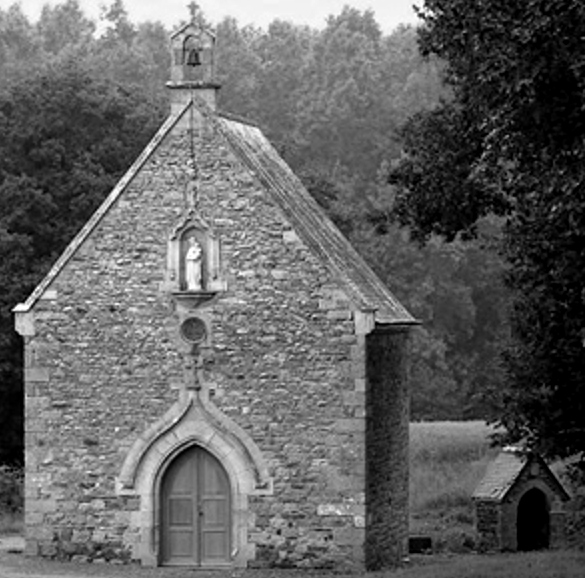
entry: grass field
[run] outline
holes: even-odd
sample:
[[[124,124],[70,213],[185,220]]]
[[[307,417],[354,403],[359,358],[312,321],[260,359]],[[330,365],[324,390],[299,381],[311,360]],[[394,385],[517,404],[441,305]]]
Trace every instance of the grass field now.
[[[484,475],[488,464],[498,452],[497,448],[490,447],[490,436],[495,430],[481,421],[461,422],[430,422],[412,423],[410,429],[410,502],[411,514],[410,533],[432,536],[435,551],[465,552],[474,549],[476,540],[473,525],[473,512],[471,496],[475,488]]]
[[[499,450],[490,447],[489,436],[494,432],[493,428],[480,421],[468,421],[466,422],[430,422],[412,423],[410,429],[410,442],[411,508],[415,511],[438,507],[445,501],[450,505],[459,503],[461,499],[469,495],[484,475],[487,465]]]
[[[430,556],[420,560],[415,560],[408,566],[403,569],[382,574],[390,578],[583,578],[585,574],[585,553],[576,551],[549,551],[545,552],[481,555],[470,554],[460,555],[440,555]]]

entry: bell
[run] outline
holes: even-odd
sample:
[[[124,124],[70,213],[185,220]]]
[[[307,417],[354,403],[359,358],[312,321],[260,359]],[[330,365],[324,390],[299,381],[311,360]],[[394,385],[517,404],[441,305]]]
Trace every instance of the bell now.
[[[194,66],[192,67],[198,66],[202,64],[200,57],[200,51],[194,48],[193,48],[188,51],[188,53],[186,63],[189,66]]]

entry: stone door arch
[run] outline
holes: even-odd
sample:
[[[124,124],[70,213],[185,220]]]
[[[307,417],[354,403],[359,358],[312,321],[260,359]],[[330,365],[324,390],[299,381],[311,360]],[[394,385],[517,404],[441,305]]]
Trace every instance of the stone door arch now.
[[[524,551],[537,550],[548,548],[550,543],[550,507],[545,493],[537,488],[532,488],[525,493],[520,499],[518,503],[517,514],[517,542],[518,550]]]
[[[227,477],[230,490],[229,555],[227,563],[235,567],[246,567],[248,562],[255,558],[255,544],[249,539],[248,530],[253,513],[249,510],[248,501],[250,496],[272,495],[272,480],[259,450],[246,433],[216,408],[202,392],[184,392],[180,401],[140,436],[128,453],[118,480],[118,494],[139,497],[139,509],[131,519],[132,529],[139,537],[133,549],[133,557],[146,566],[156,566],[163,560],[161,537],[163,484],[166,475],[176,461],[193,447],[203,450],[220,464]],[[208,565],[223,566],[219,561]]]
[[[231,487],[228,475],[220,461],[209,452],[197,445],[192,445],[174,458],[163,474],[160,486],[160,521],[160,564],[165,565],[201,567],[230,564],[231,518]]]

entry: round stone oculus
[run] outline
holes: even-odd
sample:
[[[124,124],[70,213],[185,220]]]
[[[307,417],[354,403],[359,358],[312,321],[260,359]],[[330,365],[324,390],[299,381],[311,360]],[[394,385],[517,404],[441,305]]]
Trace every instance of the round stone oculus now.
[[[205,323],[200,318],[192,317],[183,321],[180,328],[182,338],[186,341],[193,344],[198,344],[205,340],[207,332]]]

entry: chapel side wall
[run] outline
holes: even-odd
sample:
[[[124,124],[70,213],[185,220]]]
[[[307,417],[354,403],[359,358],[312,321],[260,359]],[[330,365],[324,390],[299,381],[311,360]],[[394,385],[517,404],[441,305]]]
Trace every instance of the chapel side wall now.
[[[475,523],[477,530],[479,542],[478,546],[480,551],[492,551],[502,549],[501,520],[501,503],[492,500],[474,499],[474,505]]]
[[[367,526],[365,548],[365,561],[368,570],[376,570],[399,565],[408,554],[408,504],[409,458],[408,454],[409,418],[409,392],[406,365],[406,352],[409,329],[399,327],[374,330],[366,339],[367,373],[366,478],[366,512]]]
[[[256,566],[336,567],[361,563],[364,534],[365,421],[364,414],[365,384],[364,337],[355,336],[353,311],[347,297],[305,247],[254,178],[236,160],[214,133],[202,131],[203,142],[196,145],[201,176],[200,209],[221,241],[223,266],[229,290],[205,308],[211,331],[211,353],[204,368],[212,402],[252,438],[264,456],[274,482],[274,495],[250,498],[251,520],[247,539],[256,546]],[[115,482],[128,451],[148,426],[160,418],[176,400],[185,380],[183,362],[168,332],[175,322],[172,298],[164,291],[167,239],[184,210],[182,169],[188,162],[187,132],[168,137],[33,309],[34,331],[26,340],[26,493],[27,553],[59,558],[130,560],[140,538],[138,497],[117,495]]]

